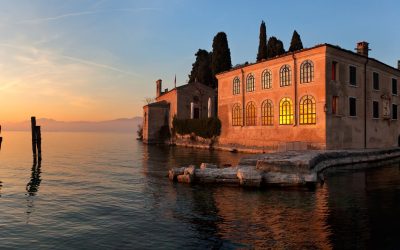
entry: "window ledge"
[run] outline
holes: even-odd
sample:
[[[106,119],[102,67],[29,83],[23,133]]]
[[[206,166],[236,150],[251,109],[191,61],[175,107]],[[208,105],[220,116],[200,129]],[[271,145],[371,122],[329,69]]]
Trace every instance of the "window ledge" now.
[[[348,85],[351,87],[358,88],[358,87],[357,83],[356,85],[349,83]]]

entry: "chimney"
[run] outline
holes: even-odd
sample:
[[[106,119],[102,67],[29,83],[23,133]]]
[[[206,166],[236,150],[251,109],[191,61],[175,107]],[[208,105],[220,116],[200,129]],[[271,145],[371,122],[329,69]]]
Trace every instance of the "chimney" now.
[[[162,80],[160,79],[159,78],[156,82],[156,97],[159,97],[161,95],[162,91]]]
[[[364,41],[360,42],[357,43],[357,47],[356,49],[358,54],[368,57],[368,51],[370,50],[369,47],[369,43],[368,43]]]
[[[398,68],[400,71],[400,60],[398,60]]]

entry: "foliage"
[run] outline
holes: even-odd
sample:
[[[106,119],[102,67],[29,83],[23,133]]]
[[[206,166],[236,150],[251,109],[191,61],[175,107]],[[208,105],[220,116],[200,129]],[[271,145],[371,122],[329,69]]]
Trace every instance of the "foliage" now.
[[[232,68],[231,58],[230,51],[226,34],[224,32],[221,32],[217,33],[213,40],[212,49],[213,47],[211,62],[211,67],[212,73],[214,77],[214,87],[218,87],[217,84],[217,80],[215,77],[215,75],[221,72],[229,70]]]
[[[289,51],[292,52],[303,49],[303,45],[299,34],[298,34],[296,30],[294,30],[292,37],[290,46]]]
[[[257,58],[257,62],[261,61],[263,59],[267,59],[267,39],[266,30],[266,26],[264,21],[263,20],[260,26],[259,43]]]
[[[282,41],[273,36],[269,38],[267,46],[267,52],[268,58],[272,58],[283,54],[286,52]]]
[[[177,133],[184,135],[186,134],[190,134],[194,133],[198,136],[205,138],[213,138],[211,137],[216,136],[220,135],[221,129],[221,123],[219,119],[217,118],[190,119],[178,119],[174,116],[173,123],[173,130]]]
[[[189,83],[199,82],[211,87],[213,86],[213,77],[211,69],[211,53],[207,52],[206,50],[200,49],[199,49],[195,55],[196,56],[196,60],[192,65],[192,70],[189,76]]]

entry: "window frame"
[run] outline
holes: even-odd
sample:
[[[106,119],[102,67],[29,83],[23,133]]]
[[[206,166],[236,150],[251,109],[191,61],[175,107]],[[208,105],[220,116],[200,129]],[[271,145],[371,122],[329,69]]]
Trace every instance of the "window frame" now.
[[[279,102],[279,125],[293,125],[294,118],[293,103],[292,99],[288,97],[283,97]],[[289,107],[287,108],[287,105],[283,106],[284,103],[287,103],[285,102],[289,103]],[[287,114],[285,111],[289,111],[289,114]],[[286,109],[284,111],[283,108],[284,107],[286,107]],[[283,114],[284,113],[286,114]]]
[[[246,92],[254,92],[255,90],[255,77],[253,73],[249,73],[246,78]],[[250,83],[249,80],[252,79],[252,80]]]
[[[311,60],[307,59],[308,60],[303,61],[300,66],[300,82],[301,84],[306,83],[310,83],[314,81],[314,64]],[[309,65],[307,68],[304,66]]]
[[[242,109],[240,103],[235,103],[232,107],[232,126],[242,126]]]
[[[353,87],[357,87],[358,86],[357,83],[357,67],[354,65],[349,65],[349,85]],[[356,81],[352,82],[352,76],[351,71],[352,73],[351,69],[354,68],[355,71],[354,74],[355,72],[354,79]]]
[[[233,80],[232,82],[233,84],[233,95],[239,95],[240,93],[240,79],[237,75]],[[235,81],[236,80],[238,81]]]
[[[291,85],[291,69],[290,65],[286,64],[282,65],[279,71],[280,73],[279,83],[280,81],[280,87],[292,86]]]
[[[316,105],[316,101],[314,97],[314,96],[307,94],[300,98],[299,105],[299,124],[302,125],[315,125],[316,123],[317,118]],[[310,109],[311,107],[311,112],[309,111]],[[303,112],[306,110],[308,112]]]
[[[267,99],[263,101],[261,105],[261,125],[264,126],[273,126],[274,124],[274,116],[273,103],[271,99]]]
[[[246,104],[245,121],[246,126],[256,126],[257,124],[257,109],[254,101],[250,101]],[[251,111],[250,109],[251,107]]]
[[[271,89],[272,87],[272,75],[271,70],[267,69],[266,69],[262,72],[261,81],[261,88],[264,89]]]
[[[331,80],[333,81],[337,81],[337,72],[338,62],[333,60],[332,62],[331,69]]]
[[[397,96],[398,94],[398,79],[393,77],[390,79],[392,79],[391,84],[391,93],[393,96]],[[397,86],[396,87],[396,92],[394,92],[394,90],[393,86]],[[395,85],[394,84],[395,82]]]
[[[380,118],[379,105],[380,107],[379,102],[379,101],[373,100],[372,103],[372,119],[378,119]],[[375,109],[375,104],[377,104],[377,108],[376,106],[377,109]],[[377,116],[376,117],[375,111],[377,112]]]
[[[391,108],[391,120],[396,121],[398,120],[398,107],[397,103],[392,103]],[[393,112],[393,107],[396,106],[396,112]],[[394,114],[396,114],[396,116],[394,119]]]
[[[351,117],[356,118],[357,116],[357,98],[352,96],[349,96],[348,99],[348,103],[349,111],[348,116]],[[351,115],[351,104],[350,100],[353,99],[355,100],[354,105],[355,103],[355,115]]]
[[[380,89],[380,75],[379,73],[374,71],[373,73],[372,71],[372,89],[375,91],[379,91]],[[375,79],[375,76],[377,76],[377,79]],[[376,85],[377,83],[377,87],[376,89]],[[377,80],[377,82],[374,81]]]

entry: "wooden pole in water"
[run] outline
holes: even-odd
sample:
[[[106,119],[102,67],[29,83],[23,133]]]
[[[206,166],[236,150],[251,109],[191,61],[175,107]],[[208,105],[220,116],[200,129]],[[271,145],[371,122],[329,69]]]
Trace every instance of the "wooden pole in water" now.
[[[36,131],[36,117],[32,116],[31,119],[31,123],[32,139],[32,148],[33,156],[35,159],[37,155],[36,152],[36,145],[37,147],[36,142],[37,142]]]
[[[0,135],[0,150],[1,150],[2,138]],[[0,126],[0,133],[1,135],[1,124]]]
[[[36,138],[37,147],[38,155],[38,161],[40,162],[42,158],[41,155],[41,127],[39,126],[35,126]]]

